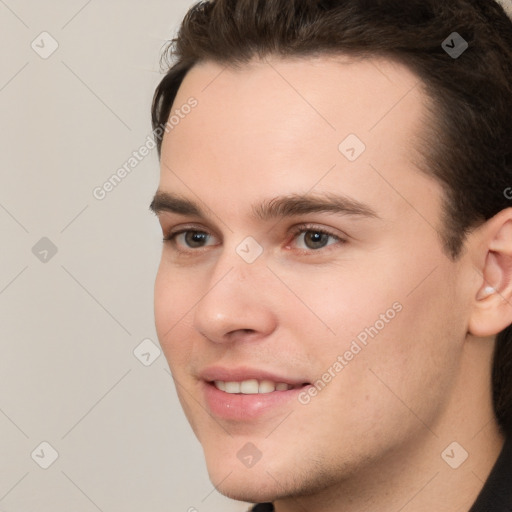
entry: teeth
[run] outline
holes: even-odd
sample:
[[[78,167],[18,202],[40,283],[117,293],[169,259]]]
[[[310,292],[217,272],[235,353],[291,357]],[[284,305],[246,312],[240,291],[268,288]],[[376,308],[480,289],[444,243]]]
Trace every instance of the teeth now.
[[[277,383],[267,380],[259,381],[255,379],[249,379],[241,382],[229,381],[228,382],[216,380],[214,384],[216,388],[227,393],[234,394],[264,394],[276,391],[284,391],[292,389],[294,387],[286,383]]]
[[[234,394],[242,392],[241,391],[241,387],[240,382],[225,382],[225,392]]]
[[[225,386],[225,382],[223,381],[214,381],[214,385],[220,390],[225,391],[226,387]]]
[[[276,387],[276,386],[272,381],[264,380],[259,383],[259,390],[258,388],[259,393],[269,393],[275,391]]]
[[[240,384],[240,392],[244,394],[254,394],[258,393],[259,387],[258,381],[254,379],[243,381]]]

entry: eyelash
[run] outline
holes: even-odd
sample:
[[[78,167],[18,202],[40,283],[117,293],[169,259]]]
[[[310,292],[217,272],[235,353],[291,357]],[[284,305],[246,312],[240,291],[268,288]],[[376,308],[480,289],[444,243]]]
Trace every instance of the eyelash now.
[[[303,224],[295,227],[291,232],[291,237],[293,241],[301,234],[311,232],[329,236],[337,242],[318,249],[297,249],[296,251],[302,254],[314,254],[331,250],[331,246],[343,245],[348,241],[339,235],[325,229],[312,224]],[[183,249],[179,248],[175,238],[184,233],[203,233],[210,236],[211,234],[206,230],[191,226],[187,226],[175,232],[171,232],[163,238],[164,243],[168,243],[172,244],[175,250],[180,253],[186,254],[197,253],[201,252],[209,246],[197,248]],[[291,242],[288,242],[284,247],[288,248]]]
[[[335,246],[345,244],[347,240],[340,236],[324,228],[322,228],[313,224],[302,224],[294,228],[291,233],[292,237],[292,240],[296,240],[299,235],[305,233],[311,232],[319,234],[326,235],[332,239],[333,239],[337,242],[326,246],[316,250],[312,249],[297,249],[298,252],[302,254],[312,254],[329,251],[334,248],[330,246]],[[289,243],[285,246],[288,247]]]

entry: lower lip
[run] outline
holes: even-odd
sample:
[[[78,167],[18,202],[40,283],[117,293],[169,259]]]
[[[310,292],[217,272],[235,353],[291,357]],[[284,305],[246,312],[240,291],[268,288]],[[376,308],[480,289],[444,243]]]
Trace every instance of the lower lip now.
[[[203,389],[208,409],[215,416],[226,420],[245,421],[255,419],[269,412],[274,412],[284,405],[298,399],[298,396],[307,386],[284,391],[276,391],[268,393],[258,394],[230,394],[217,389],[213,383],[203,382]]]

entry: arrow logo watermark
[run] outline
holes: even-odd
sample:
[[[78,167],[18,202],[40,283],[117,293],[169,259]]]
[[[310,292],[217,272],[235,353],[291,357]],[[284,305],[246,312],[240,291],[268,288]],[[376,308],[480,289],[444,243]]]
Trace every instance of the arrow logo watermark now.
[[[58,49],[59,45],[56,39],[47,32],[43,31],[33,40],[31,44],[31,48],[43,59],[47,59]]]
[[[48,237],[42,237],[32,248],[32,252],[42,263],[46,263],[50,261],[55,255],[58,251],[57,247]]]
[[[458,58],[468,49],[469,45],[467,41],[457,32],[453,32],[442,43],[442,47],[450,57],[454,59]]]
[[[262,457],[262,452],[252,443],[248,441],[237,453],[237,458],[249,469],[255,466],[259,461]]]
[[[362,140],[354,134],[350,134],[341,142],[338,148],[340,152],[345,158],[351,162],[355,161],[363,154],[366,149],[366,146]]]
[[[152,365],[161,354],[160,348],[150,339],[146,338],[134,349],[133,354],[144,366],[148,366]]]
[[[247,237],[237,246],[236,251],[237,253],[246,263],[251,264],[259,258],[263,252],[263,247],[252,237]]]
[[[57,451],[53,447],[49,442],[43,441],[31,452],[31,457],[42,469],[46,469],[50,467],[57,459],[59,455]]]
[[[457,469],[466,461],[469,456],[468,452],[457,442],[452,442],[441,454],[442,459],[453,469]]]

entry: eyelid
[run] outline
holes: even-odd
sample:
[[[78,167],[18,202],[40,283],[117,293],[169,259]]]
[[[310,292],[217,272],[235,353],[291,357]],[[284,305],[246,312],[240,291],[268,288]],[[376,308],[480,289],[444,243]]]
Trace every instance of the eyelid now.
[[[342,244],[347,243],[349,237],[344,233],[337,230],[327,228],[317,224],[309,223],[303,223],[298,225],[293,226],[289,231],[288,241],[284,245],[284,249],[292,249],[290,246],[300,234],[307,232],[316,232],[324,234],[332,238],[337,240],[337,243],[331,244],[325,247],[318,249],[295,249],[296,252],[303,254],[320,254],[335,248]],[[176,237],[187,232],[193,232],[204,233],[213,238],[221,239],[210,230],[204,226],[200,226],[196,224],[185,224],[169,229],[164,235],[164,242],[168,242],[174,245],[176,251],[184,253],[197,253],[207,248],[219,244],[214,244],[197,248],[185,248],[179,249],[176,241]]]
[[[163,229],[164,233],[163,242],[172,244],[174,248],[177,252],[188,253],[197,253],[206,248],[212,245],[208,246],[196,248],[179,248],[176,239],[179,235],[184,233],[191,232],[204,233],[211,237],[216,238],[221,238],[216,235],[209,229],[202,226],[191,224],[184,225],[180,225],[168,230]]]
[[[173,236],[184,232],[191,231],[206,233],[210,235],[218,237],[214,234],[213,230],[205,226],[192,223],[186,224],[180,224],[167,229],[162,225],[162,230],[164,233],[165,237],[169,238]]]
[[[291,241],[286,243],[285,248],[289,248],[291,244],[301,233],[308,232],[318,232],[329,236],[337,240],[338,244],[331,244],[323,248],[315,250],[313,249],[296,249],[300,252],[309,254],[313,254],[328,251],[341,244],[347,243],[349,237],[345,234],[336,230],[337,232],[328,228],[312,223],[305,223],[294,226],[291,231],[292,239]]]

